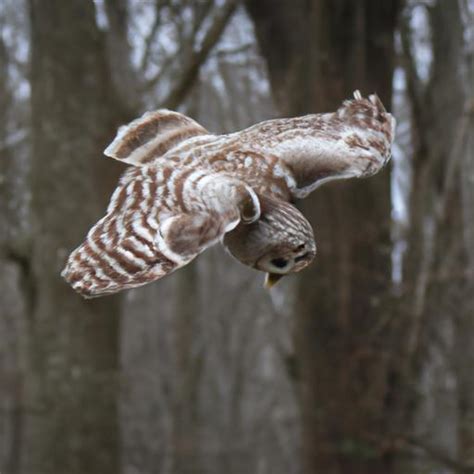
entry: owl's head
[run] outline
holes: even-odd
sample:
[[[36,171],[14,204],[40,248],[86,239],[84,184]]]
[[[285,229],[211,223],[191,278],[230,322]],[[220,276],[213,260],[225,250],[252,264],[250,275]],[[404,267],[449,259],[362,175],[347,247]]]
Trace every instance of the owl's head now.
[[[289,203],[271,198],[259,196],[261,208],[261,216],[257,221],[251,224],[242,224],[232,231],[225,235],[224,244],[232,255],[246,265],[267,273],[265,285],[268,289],[285,275],[300,271],[309,265],[315,257],[316,247],[312,228],[302,213]]]

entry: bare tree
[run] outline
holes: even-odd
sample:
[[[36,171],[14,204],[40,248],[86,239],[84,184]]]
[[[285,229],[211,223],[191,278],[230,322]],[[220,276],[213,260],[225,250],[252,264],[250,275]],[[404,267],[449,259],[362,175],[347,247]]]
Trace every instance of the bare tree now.
[[[32,206],[32,228],[26,243],[15,251],[15,258],[21,265],[28,294],[24,296],[28,310],[25,319],[25,372],[22,405],[24,412],[22,422],[21,472],[117,472],[119,468],[119,390],[121,297],[89,302],[82,301],[62,282],[59,275],[67,254],[102,213],[122,167],[110,160],[100,160],[101,152],[119,124],[134,118],[138,113],[142,83],[131,64],[131,53],[126,32],[129,23],[127,2],[106,2],[108,28],[104,35],[96,23],[96,10],[93,2],[39,2],[31,0],[29,6],[31,25],[32,153],[31,178]],[[175,106],[187,95],[200,67],[219,37],[235,7],[235,2],[229,1],[221,8],[212,9],[213,18],[206,30],[196,29],[193,35],[204,34],[200,49],[190,48],[191,54],[184,62],[186,82],[179,81],[180,87],[169,92]],[[192,35],[188,40],[191,44],[197,40]]]
[[[472,153],[469,149],[473,134],[472,109],[472,91],[468,87],[472,66],[469,52],[464,42],[468,21],[463,21],[462,2],[439,0],[433,5],[422,7],[427,18],[432,59],[427,80],[420,78],[410,17],[416,7],[410,3],[403,18],[401,30],[409,97],[412,105],[412,124],[415,140],[412,189],[410,199],[410,220],[409,249],[405,264],[405,303],[403,316],[407,321],[407,343],[405,353],[405,377],[420,380],[421,399],[414,394],[406,399],[407,404],[418,409],[424,416],[415,418],[415,434],[452,458],[460,472],[468,472],[473,467],[474,393],[472,370],[474,359],[473,344],[472,289],[474,280],[470,258],[473,244],[471,232],[472,220],[471,204],[465,185],[472,173]],[[428,406],[437,407],[438,416],[432,419],[434,412]],[[428,375],[437,374],[435,378]]]
[[[443,466],[450,472],[473,472],[474,355],[472,306],[474,274],[473,162],[472,49],[465,40],[472,35],[472,0],[401,1],[257,0],[244,2],[246,10],[235,0],[179,0],[27,1],[0,0],[0,323],[0,471],[13,474],[69,472],[114,473],[257,472],[261,474],[418,472]],[[336,183],[324,187],[303,205],[314,226],[319,253],[313,269],[283,283],[269,294],[262,291],[260,275],[240,266],[216,247],[179,272],[153,285],[96,301],[82,301],[58,277],[66,257],[104,210],[107,200],[123,167],[100,156],[118,126],[157,106],[178,107],[213,132],[230,132],[275,115],[275,105],[282,116],[333,110],[356,89],[377,93],[389,107],[396,59],[401,60],[395,79],[403,94],[403,110],[411,106],[411,121],[402,117],[401,129],[407,136],[403,166],[412,169],[413,183],[406,182],[409,223],[393,238],[389,172],[362,183]],[[402,237],[408,242],[398,287],[391,280],[392,239]],[[414,18],[422,11],[427,24],[423,45],[429,65],[420,75],[420,39]],[[393,39],[402,5],[401,47]],[[29,11],[30,33],[20,18]],[[269,76],[257,49],[257,39]]]
[[[383,415],[393,402],[393,389],[391,339],[394,329],[387,321],[391,321],[388,301],[390,285],[390,194],[389,173],[385,172],[365,183],[343,183],[322,189],[304,204],[304,209],[313,224],[320,251],[315,266],[300,277],[295,309],[295,345],[303,429],[303,455],[305,472],[349,473],[390,472],[390,457],[371,440],[380,438],[393,421]],[[267,60],[274,96],[282,114],[297,114],[333,110],[357,88],[366,93],[377,92],[385,104],[390,105],[394,59],[394,34],[400,2],[353,2],[349,1],[273,2],[262,0],[246,3],[255,23],[262,52]]]
[[[6,472],[17,473],[19,468],[19,460],[21,452],[21,396],[23,379],[22,375],[21,344],[22,323],[26,309],[25,298],[28,294],[28,288],[26,284],[28,277],[28,269],[24,256],[17,255],[18,242],[22,240],[23,225],[21,221],[24,208],[28,197],[24,189],[25,165],[23,158],[24,150],[19,148],[12,138],[10,116],[13,109],[13,100],[11,86],[9,82],[9,67],[12,63],[3,39],[0,35],[0,284],[2,289],[0,300],[0,332],[2,336],[2,343],[0,347],[0,413],[0,469]],[[6,21],[0,15],[0,22]]]
[[[110,80],[103,38],[96,25],[94,3],[79,0],[70,2],[30,0],[29,4],[31,27],[32,158],[31,175],[32,197],[32,219],[31,244],[27,254],[28,286],[31,290],[26,301],[29,311],[26,324],[27,356],[23,404],[25,408],[22,453],[22,472],[54,473],[64,471],[68,472],[115,473],[119,470],[117,393],[119,318],[120,298],[87,302],[74,295],[59,276],[67,253],[103,211],[106,197],[115,183],[120,167],[98,159],[107,140],[124,117]]]

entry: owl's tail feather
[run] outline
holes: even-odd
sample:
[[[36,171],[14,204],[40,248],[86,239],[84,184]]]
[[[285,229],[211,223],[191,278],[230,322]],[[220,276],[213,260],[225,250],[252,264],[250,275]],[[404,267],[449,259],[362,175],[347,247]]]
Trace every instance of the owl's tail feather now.
[[[194,120],[180,113],[164,109],[148,112],[141,117],[124,126],[120,127],[114,140],[104,151],[105,155],[120,161],[137,166],[143,166],[162,156],[187,140],[194,137],[205,135],[210,135],[208,131]]]

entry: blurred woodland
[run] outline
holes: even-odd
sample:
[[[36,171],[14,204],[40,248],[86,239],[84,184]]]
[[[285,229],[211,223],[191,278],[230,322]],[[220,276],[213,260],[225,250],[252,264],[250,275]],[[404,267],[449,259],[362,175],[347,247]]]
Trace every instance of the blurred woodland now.
[[[375,474],[474,473],[474,1],[467,0],[0,0],[0,473],[5,474],[218,474]],[[242,266],[219,248],[212,248],[183,270],[147,287],[91,301],[82,300],[59,276],[68,253],[80,243],[89,228],[102,214],[124,166],[101,155],[118,127],[149,110],[165,107],[187,113],[213,132],[234,131],[264,119],[333,110],[356,89],[377,93],[399,121],[391,165],[372,179],[327,184],[300,204],[314,228],[319,252],[312,267],[284,280],[270,293],[262,288],[262,275]]]

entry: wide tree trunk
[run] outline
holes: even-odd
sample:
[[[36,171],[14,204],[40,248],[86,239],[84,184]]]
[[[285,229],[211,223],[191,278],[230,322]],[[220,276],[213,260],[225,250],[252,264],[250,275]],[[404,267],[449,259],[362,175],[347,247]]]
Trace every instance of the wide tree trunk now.
[[[390,283],[390,172],[386,170],[375,178],[362,182],[345,182],[324,187],[301,204],[314,227],[319,252],[314,265],[300,276],[295,311],[295,341],[303,427],[303,460],[305,473],[389,473],[391,468],[390,458],[376,447],[391,422],[388,406],[392,401],[390,345],[383,346],[391,336],[390,309],[387,300]],[[267,60],[272,88],[277,105],[284,116],[333,110],[357,88],[364,94],[377,92],[386,106],[390,108],[394,57],[394,33],[400,1],[394,0],[384,2],[343,0],[281,1],[260,0],[247,2],[248,8],[254,20],[262,52]]]
[[[19,252],[17,243],[22,240],[22,223],[28,195],[25,185],[25,177],[26,169],[24,157],[24,147],[14,146],[11,139],[14,133],[9,133],[11,122],[10,118],[13,107],[12,90],[8,80],[9,59],[6,46],[0,37],[0,333],[1,337],[0,356],[0,472],[18,473],[21,444],[21,402],[20,397],[22,384],[20,352],[21,340],[20,336],[26,308],[23,302],[24,293],[28,291],[23,285],[27,271],[24,258]]]
[[[101,156],[103,148],[119,122],[125,121],[118,98],[114,96],[106,61],[103,37],[96,24],[94,2],[79,0],[30,0],[31,42],[32,148],[32,218],[31,253],[28,260],[29,278],[26,369],[24,405],[26,409],[22,454],[22,473],[49,474],[63,473],[116,474],[120,470],[117,402],[118,392],[118,368],[119,299],[115,296],[87,302],[74,293],[59,276],[68,253],[79,244],[89,228],[104,212],[105,198],[116,183],[119,167]]]
[[[409,323],[404,354],[407,367],[405,377],[420,381],[418,388],[424,397],[415,394],[404,403],[416,407],[421,416],[416,419],[414,429],[427,443],[448,454],[460,464],[473,466],[474,458],[474,336],[473,297],[474,277],[472,264],[473,244],[472,178],[474,173],[472,147],[474,128],[468,87],[472,82],[472,67],[464,41],[463,14],[458,1],[438,0],[427,12],[431,34],[432,63],[426,84],[417,77],[415,65],[417,58],[410,50],[409,19],[404,20],[403,41],[408,66],[406,70],[412,109],[412,126],[417,141],[413,161],[413,188],[410,201],[410,215],[409,250],[405,259],[406,313]],[[433,373],[442,374],[438,377],[428,376]],[[447,384],[446,379],[456,383]]]

